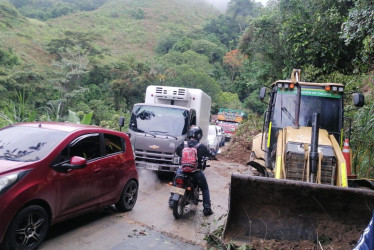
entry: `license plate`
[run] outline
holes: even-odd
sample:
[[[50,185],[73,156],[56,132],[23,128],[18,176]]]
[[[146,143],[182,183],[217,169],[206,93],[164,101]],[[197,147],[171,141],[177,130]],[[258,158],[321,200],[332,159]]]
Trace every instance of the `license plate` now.
[[[158,170],[159,168],[159,166],[155,164],[148,164],[144,167],[147,169],[154,170]]]
[[[174,193],[181,195],[184,195],[185,191],[185,189],[173,186],[171,186],[171,192]]]

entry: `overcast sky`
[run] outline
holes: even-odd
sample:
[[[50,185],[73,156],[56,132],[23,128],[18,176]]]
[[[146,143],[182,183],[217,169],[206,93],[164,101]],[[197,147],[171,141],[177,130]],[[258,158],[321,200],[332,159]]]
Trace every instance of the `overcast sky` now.
[[[203,0],[213,5],[218,9],[222,11],[225,11],[227,6],[227,3],[231,0]],[[266,2],[269,0],[256,0],[254,1],[259,2],[263,4],[264,5],[266,5]]]

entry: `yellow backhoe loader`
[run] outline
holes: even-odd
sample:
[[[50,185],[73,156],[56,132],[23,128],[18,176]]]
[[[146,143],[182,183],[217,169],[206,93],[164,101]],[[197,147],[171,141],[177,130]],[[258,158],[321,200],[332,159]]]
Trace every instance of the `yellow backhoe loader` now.
[[[346,162],[341,149],[344,137],[349,139],[350,129],[344,136],[343,129],[343,122],[349,121],[344,115],[344,85],[337,83],[321,83],[301,82],[300,77],[300,70],[293,70],[290,80],[280,80],[273,83],[269,95],[268,109],[265,113],[262,133],[254,138],[251,157],[248,164],[257,169],[262,176],[251,176],[243,174],[233,174],[231,180],[228,217],[225,225],[223,238],[227,242],[231,241],[248,243],[255,238],[299,241],[304,240],[315,241],[320,234],[328,235],[330,226],[340,227],[344,230],[352,229],[363,230],[370,220],[374,206],[374,191],[348,187],[360,185],[372,188],[372,182],[368,181],[350,179],[350,168],[347,169]],[[362,94],[353,93],[353,101],[356,107],[364,106],[364,98]],[[260,90],[260,99],[264,100],[266,93],[266,86]]]

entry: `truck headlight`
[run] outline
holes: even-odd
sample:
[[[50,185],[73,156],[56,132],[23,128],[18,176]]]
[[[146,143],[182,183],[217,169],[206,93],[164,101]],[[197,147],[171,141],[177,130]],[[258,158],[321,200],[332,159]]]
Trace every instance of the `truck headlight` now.
[[[179,164],[180,162],[180,157],[174,157],[173,160],[173,164]]]
[[[0,195],[1,195],[9,189],[26,175],[29,171],[29,170],[25,171],[20,171],[2,176],[0,176]]]

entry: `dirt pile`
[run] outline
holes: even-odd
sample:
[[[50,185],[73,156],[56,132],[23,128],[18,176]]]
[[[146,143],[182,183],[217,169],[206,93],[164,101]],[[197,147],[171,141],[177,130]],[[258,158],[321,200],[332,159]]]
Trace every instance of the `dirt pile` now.
[[[358,229],[347,226],[343,226],[343,228],[341,224],[331,222],[327,227],[321,229],[317,238],[315,242],[305,240],[297,242],[289,241],[265,240],[261,239],[257,239],[253,240],[250,244],[253,249],[281,249],[285,250],[292,249],[314,250],[321,249],[330,249],[328,250],[342,249],[346,250],[353,249],[357,243],[361,235],[362,231]]]
[[[234,162],[246,165],[249,159],[252,147],[252,138],[260,132],[259,130],[251,130],[249,127],[247,131],[243,126],[231,139],[229,143],[226,143],[226,146],[222,148],[222,153],[217,158],[230,162]]]

